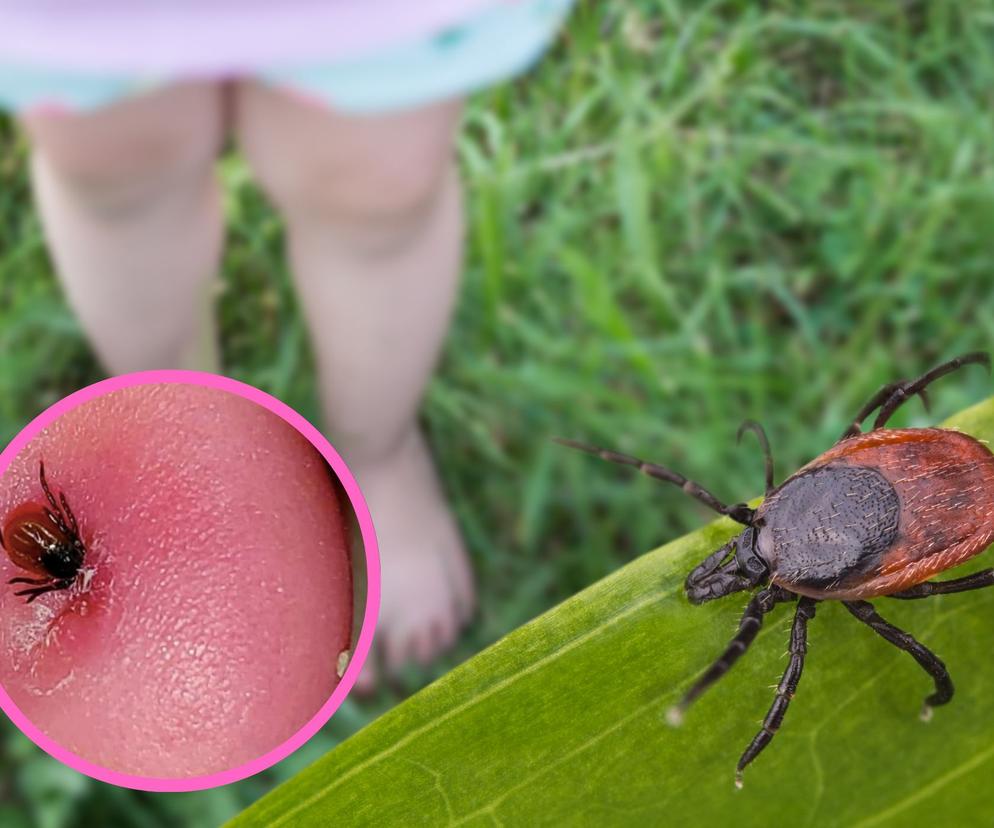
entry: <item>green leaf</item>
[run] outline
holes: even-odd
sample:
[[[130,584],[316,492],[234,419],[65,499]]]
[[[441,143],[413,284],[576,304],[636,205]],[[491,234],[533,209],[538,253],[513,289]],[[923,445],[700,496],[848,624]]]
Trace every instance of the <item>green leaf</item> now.
[[[876,601],[880,614],[911,632],[943,657],[957,684],[957,696],[926,725],[917,715],[932,682],[911,658],[883,641],[834,602],[822,603],[809,629],[810,654],[798,691],[777,738],[747,771],[743,791],[733,789],[734,762],[758,728],[784,666],[791,608],[776,609],[750,650],[730,674],[690,708],[683,727],[673,730],[663,721],[666,709],[722,648],[736,627],[744,595],[692,608],[682,595],[682,581],[689,568],[736,530],[723,519],[644,556],[519,629],[391,711],[233,820],[231,826],[320,826],[338,824],[588,824],[904,826],[922,824],[973,825],[991,812],[986,784],[994,768],[994,590],[937,597],[918,602]],[[983,439],[994,439],[994,397],[949,422]]]

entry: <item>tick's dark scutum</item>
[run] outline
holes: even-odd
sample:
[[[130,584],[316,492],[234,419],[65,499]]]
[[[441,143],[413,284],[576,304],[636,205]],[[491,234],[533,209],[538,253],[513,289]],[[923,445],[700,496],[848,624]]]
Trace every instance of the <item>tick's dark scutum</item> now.
[[[783,583],[820,588],[843,582],[847,576],[858,576],[877,567],[882,555],[897,538],[901,504],[893,486],[880,472],[872,468],[828,465],[816,468],[791,478],[764,503],[757,513],[757,521],[761,521],[758,542],[761,553],[770,565],[774,578]]]

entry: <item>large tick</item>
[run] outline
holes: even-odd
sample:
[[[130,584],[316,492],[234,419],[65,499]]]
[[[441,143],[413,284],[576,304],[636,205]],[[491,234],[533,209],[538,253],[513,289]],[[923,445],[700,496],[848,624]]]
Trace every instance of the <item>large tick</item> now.
[[[746,526],[745,531],[711,554],[689,574],[684,585],[688,599],[695,605],[736,592],[760,587],[750,599],[731,644],[668,713],[670,723],[679,724],[687,707],[731,668],[756,637],[765,616],[779,602],[797,601],[789,644],[789,661],[762,727],[742,755],[736,768],[736,785],[741,787],[742,770],[767,746],[779,728],[799,682],[806,652],[807,625],[821,600],[840,600],[850,613],[896,647],[909,653],[934,681],[935,691],[925,699],[922,716],[929,718],[933,707],[950,702],[954,688],[944,663],[916,639],[885,621],[865,598],[915,599],[994,586],[994,568],[943,582],[928,579],[977,555],[994,540],[994,454],[978,440],[957,431],[937,428],[884,429],[889,417],[910,397],[923,395],[928,384],[966,364],[979,363],[991,367],[987,353],[971,353],[937,366],[917,379],[884,385],[864,406],[836,444],[777,486],[773,485],[773,462],[765,434],[759,425],[748,420],[739,430],[750,429],[758,435],[766,460],[766,498],[756,510],[743,503],[727,506],[703,487],[664,467],[626,455],[569,440],[558,441],[616,463],[632,466],[649,476],[675,484],[708,507]],[[861,432],[862,422],[878,409],[871,431]]]
[[[62,491],[57,501],[46,479],[44,463],[39,464],[39,479],[49,505],[30,502],[15,508],[5,520],[0,540],[1,545],[14,565],[42,577],[36,578],[16,577],[9,580],[8,584],[30,584],[31,588],[15,592],[17,596],[27,595],[27,604],[46,592],[68,589],[73,583],[83,563],[86,551],[76,519]]]

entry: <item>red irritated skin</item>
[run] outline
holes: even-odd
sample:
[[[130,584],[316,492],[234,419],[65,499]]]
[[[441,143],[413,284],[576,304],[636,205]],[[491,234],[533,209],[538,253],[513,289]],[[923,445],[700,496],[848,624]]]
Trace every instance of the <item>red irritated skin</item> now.
[[[219,772],[255,759],[288,739],[318,711],[337,685],[337,656],[351,645],[352,582],[347,523],[323,460],[306,440],[277,416],[236,395],[197,386],[147,385],[118,391],[74,409],[40,434],[14,461],[0,482],[0,522],[26,503],[45,503],[39,483],[39,461],[43,459],[51,490],[64,493],[78,520],[87,555],[73,588],[44,594],[28,605],[5,581],[28,574],[2,555],[0,566],[0,682],[23,713],[46,735],[86,760],[115,771],[142,776],[180,778]]]

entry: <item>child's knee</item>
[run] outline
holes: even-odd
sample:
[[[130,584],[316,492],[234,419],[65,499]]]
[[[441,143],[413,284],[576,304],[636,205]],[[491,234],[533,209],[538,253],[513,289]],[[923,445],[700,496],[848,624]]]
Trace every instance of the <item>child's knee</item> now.
[[[64,190],[85,200],[95,208],[114,212],[132,208],[159,197],[173,185],[207,174],[220,148],[224,131],[220,88],[209,84],[186,84],[158,91],[93,113],[75,115],[27,115],[24,124],[32,140],[36,154],[50,174],[57,177]]]
[[[293,100],[280,93],[256,87],[239,99],[238,129],[241,146],[262,186],[281,210],[291,218],[304,216],[358,230],[403,227],[418,223],[438,197],[452,168],[453,140],[459,109],[456,103],[436,106],[414,113],[368,118],[349,117]]]
[[[340,240],[364,255],[391,255],[396,251],[406,249],[413,240],[420,238],[436,214],[435,208],[447,179],[454,176],[449,161],[432,159],[404,165],[363,161],[353,170],[326,168],[326,175],[299,182],[299,186],[287,191],[286,213],[292,227],[311,226],[335,233]]]
[[[291,216],[305,214],[335,223],[353,224],[400,223],[416,219],[432,202],[440,190],[449,166],[449,155],[430,151],[401,151],[395,156],[376,157],[370,152],[337,152],[333,146],[302,154],[258,153],[248,140],[245,150],[260,183],[279,208]]]
[[[329,164],[322,172],[326,173],[315,181],[305,179],[299,192],[301,204],[321,211],[330,218],[338,218],[347,224],[391,225],[402,226],[415,223],[426,214],[441,190],[449,164],[447,158],[428,155],[398,160],[359,158],[351,169]]]

